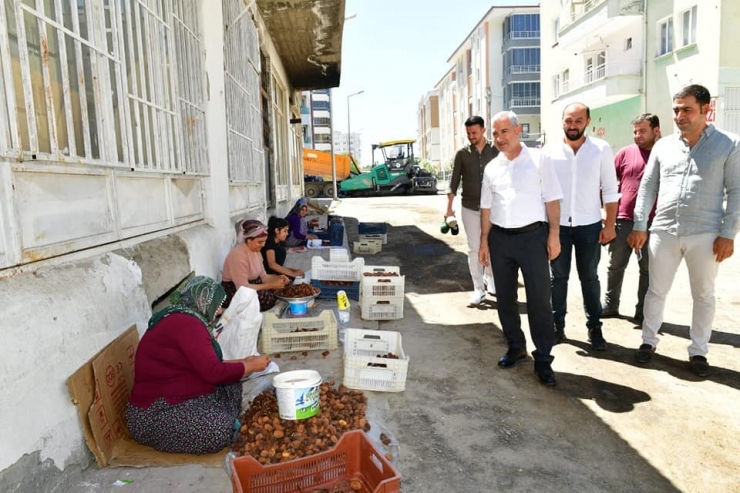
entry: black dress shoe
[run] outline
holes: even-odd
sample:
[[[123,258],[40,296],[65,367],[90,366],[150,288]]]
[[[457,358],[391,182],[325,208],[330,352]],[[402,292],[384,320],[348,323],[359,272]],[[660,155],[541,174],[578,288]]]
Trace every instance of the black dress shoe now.
[[[550,367],[542,369],[535,370],[535,373],[538,377],[540,382],[544,385],[549,386],[553,386],[557,384],[557,380],[553,371]]]
[[[526,361],[527,357],[527,353],[525,349],[515,350],[510,349],[507,353],[500,358],[498,362],[498,366],[504,368],[510,368],[521,362]]]

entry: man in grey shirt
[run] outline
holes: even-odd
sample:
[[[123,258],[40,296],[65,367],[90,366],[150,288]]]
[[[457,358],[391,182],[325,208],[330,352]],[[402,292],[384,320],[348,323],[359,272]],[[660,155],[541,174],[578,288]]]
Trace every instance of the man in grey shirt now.
[[[461,216],[468,244],[468,264],[473,284],[474,290],[469,301],[470,305],[478,305],[485,297],[485,289],[488,288],[489,292],[496,293],[490,267],[485,267],[478,261],[480,244],[480,208],[481,186],[486,165],[498,155],[498,150],[492,146],[485,138],[485,124],[483,118],[479,116],[472,116],[465,121],[466,132],[470,145],[460,150],[456,153],[448,194],[448,202],[445,217],[454,216],[453,203],[459,184],[462,179],[461,203],[462,207]]]
[[[680,132],[660,140],[653,149],[640,185],[634,216],[634,228],[628,239],[629,245],[637,251],[646,243],[648,216],[657,197],[657,209],[652,223],[649,244],[649,286],[645,301],[642,335],[643,342],[636,354],[636,360],[643,364],[649,363],[659,340],[657,335],[663,321],[665,301],[680,262],[684,259],[687,266],[693,299],[692,320],[690,328],[691,343],[688,350],[691,369],[697,376],[706,377],[711,373],[706,357],[715,310],[714,286],[719,263],[733,255],[735,237],[740,229],[740,137],[717,129],[706,121],[711,99],[709,91],[701,85],[689,85],[673,97],[674,120]],[[726,191],[727,203],[722,203]]]

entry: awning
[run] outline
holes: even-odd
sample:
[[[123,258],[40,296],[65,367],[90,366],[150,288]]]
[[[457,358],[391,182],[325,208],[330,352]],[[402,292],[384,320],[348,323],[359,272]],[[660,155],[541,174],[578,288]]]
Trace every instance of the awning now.
[[[256,0],[262,17],[293,87],[298,90],[324,89],[339,86],[341,67],[341,50],[345,9],[345,0]]]

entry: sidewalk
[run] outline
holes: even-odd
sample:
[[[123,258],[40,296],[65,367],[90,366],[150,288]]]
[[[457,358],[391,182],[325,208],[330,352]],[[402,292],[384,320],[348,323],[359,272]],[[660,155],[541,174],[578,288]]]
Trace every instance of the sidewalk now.
[[[506,349],[497,319],[495,297],[474,308],[465,306],[472,286],[467,272],[465,235],[440,235],[439,224],[447,199],[442,196],[343,199],[335,211],[344,217],[348,240],[355,239],[357,221],[389,223],[388,243],[378,255],[364,257],[367,265],[397,265],[406,277],[405,317],[397,321],[369,322],[360,320],[358,303],[353,303],[351,326],[400,331],[410,362],[405,393],[368,392],[370,421],[390,431],[401,445],[394,461],[401,474],[404,493],[573,491],[606,492],[740,491],[740,421],[736,412],[740,396],[740,327],[740,291],[734,286],[740,275],[739,253],[721,265],[717,285],[717,313],[709,357],[715,373],[703,381],[690,373],[686,352],[691,301],[685,267],[681,267],[668,300],[662,339],[653,364],[643,367],[634,363],[634,350],[640,343],[640,332],[627,320],[605,320],[604,328],[610,350],[599,354],[589,350],[577,274],[571,275],[567,328],[568,342],[555,347],[553,367],[560,381],[555,388],[545,388],[536,381],[531,360],[510,370],[498,370],[495,362]],[[223,469],[196,467],[97,470],[94,466],[82,473],[74,473],[55,491],[137,493],[172,491],[228,493],[232,487]],[[340,348],[323,360],[316,354],[277,361],[282,370],[314,367],[327,379],[342,380]],[[624,281],[622,312],[631,315],[637,287],[637,268],[630,264]],[[289,258],[297,267],[310,265],[310,255]],[[134,478],[134,483],[124,487],[110,486],[115,479]],[[599,272],[605,285],[606,253]],[[522,317],[523,331],[528,332],[526,316]]]

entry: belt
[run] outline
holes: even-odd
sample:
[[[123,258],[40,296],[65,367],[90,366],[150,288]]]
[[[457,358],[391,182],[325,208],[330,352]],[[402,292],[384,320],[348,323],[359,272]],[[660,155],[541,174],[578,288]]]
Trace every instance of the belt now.
[[[514,235],[531,232],[536,230],[546,224],[545,222],[539,221],[522,227],[516,228],[504,228],[494,224],[492,224],[492,228],[505,234]]]

